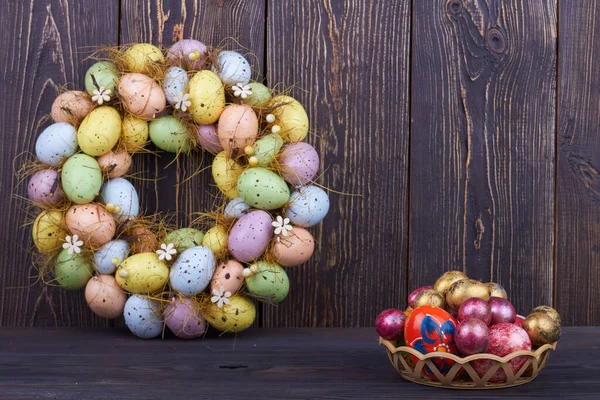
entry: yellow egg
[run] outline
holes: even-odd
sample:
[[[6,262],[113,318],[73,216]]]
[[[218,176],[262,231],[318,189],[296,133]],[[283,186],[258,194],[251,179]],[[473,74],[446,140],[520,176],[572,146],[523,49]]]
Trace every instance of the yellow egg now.
[[[240,332],[250,327],[253,323],[256,317],[256,310],[254,304],[247,298],[241,295],[237,294],[229,298],[230,304],[224,304],[222,308],[218,307],[217,303],[210,303],[203,310],[203,315],[209,324],[218,330],[224,332]]]
[[[125,67],[129,72],[142,73],[152,72],[152,64],[157,63],[162,63],[165,61],[164,56],[160,49],[150,44],[144,43],[139,43],[133,45],[126,50],[123,55],[123,60]]]
[[[202,246],[209,248],[217,257],[223,255],[227,252],[228,248],[228,234],[225,228],[220,225],[216,225],[208,230],[204,236],[202,242]]]
[[[82,151],[91,156],[99,156],[109,152],[117,143],[119,139],[121,131],[121,118],[119,112],[114,108],[107,106],[103,106],[95,109],[85,117],[77,132],[77,141]]]
[[[40,253],[48,253],[61,248],[67,233],[64,227],[64,217],[62,213],[58,211],[43,211],[34,221],[32,233],[34,244]]]
[[[143,148],[148,141],[149,135],[149,129],[148,122],[142,119],[137,118],[131,115],[128,115],[124,117],[122,124],[122,136],[123,142],[128,152],[133,152]]]
[[[221,114],[225,107],[225,91],[222,83],[218,76],[212,72],[207,70],[202,70],[194,75],[190,80],[189,85],[189,96],[188,100],[192,103],[189,109],[195,122],[199,124],[206,125],[213,124],[218,121]]]
[[[213,160],[212,169],[212,176],[217,186],[228,198],[233,199],[239,197],[237,186],[237,181],[240,175],[244,170],[243,166],[238,163],[234,160],[224,151],[217,154]]]
[[[285,141],[294,143],[302,140],[307,136],[309,125],[308,117],[304,108],[298,101],[289,96],[281,95],[274,97],[268,105],[276,108],[271,112],[275,117],[275,124],[281,129],[277,132]]]
[[[157,253],[139,253],[127,258],[122,262],[117,270],[115,275],[117,282],[121,288],[130,293],[143,294],[154,293],[162,290],[165,286],[169,277],[169,269],[167,265],[159,259]]]

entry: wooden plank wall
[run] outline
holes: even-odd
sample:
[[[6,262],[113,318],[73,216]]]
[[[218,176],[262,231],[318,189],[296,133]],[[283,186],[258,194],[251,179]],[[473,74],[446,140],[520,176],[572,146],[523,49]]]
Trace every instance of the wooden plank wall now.
[[[260,326],[369,326],[380,309],[405,305],[407,291],[432,281],[445,269],[460,268],[476,279],[500,281],[508,290],[518,309],[525,313],[533,304],[555,304],[568,324],[600,325],[600,313],[594,300],[600,288],[598,211],[600,150],[598,108],[600,3],[596,1],[572,0],[501,1],[497,0],[389,0],[374,2],[349,0],[111,0],[106,2],[63,0],[9,0],[3,3],[0,15],[7,39],[0,43],[1,84],[6,90],[0,101],[3,155],[0,159],[0,215],[4,221],[0,242],[8,246],[0,260],[0,326],[114,326],[90,314],[80,292],[69,293],[35,284],[29,256],[30,232],[22,226],[27,210],[9,194],[26,194],[13,175],[13,158],[32,149],[60,86],[80,87],[89,61],[80,62],[97,46],[146,41],[165,46],[172,44],[178,34],[247,53],[252,64],[269,85],[294,86],[293,94],[306,106],[313,130],[308,140],[320,150],[323,163],[319,183],[348,195],[332,193],[332,208],[324,224],[315,232],[318,246],[314,260],[290,271],[292,287],[289,299],[278,307],[261,307]],[[161,179],[156,182],[136,181],[146,213],[175,210],[184,224],[191,213],[209,208],[216,192],[206,171],[177,187],[182,178],[211,163],[199,153],[165,168],[172,159],[163,154],[158,160],[149,156],[137,159],[136,170]]]

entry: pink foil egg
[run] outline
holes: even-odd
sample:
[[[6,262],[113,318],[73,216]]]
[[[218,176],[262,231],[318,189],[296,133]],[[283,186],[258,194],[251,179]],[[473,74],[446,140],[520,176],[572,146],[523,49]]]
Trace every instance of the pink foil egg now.
[[[294,185],[304,185],[310,182],[317,174],[319,166],[319,157],[317,152],[314,147],[307,143],[303,142],[299,142],[285,147],[279,158],[282,169],[282,175],[284,179]]]
[[[28,184],[28,196],[31,201],[38,204],[43,204],[52,205],[57,203],[61,200],[62,196],[58,179],[58,172],[50,169],[46,169],[37,172],[33,175],[31,177]]]
[[[188,39],[184,39],[173,44],[169,49],[167,55],[168,62],[173,65],[178,65],[187,70],[201,70],[207,55],[207,47],[203,43],[196,40]],[[199,57],[195,60],[191,60],[189,56],[195,51],[199,51]]]
[[[244,215],[239,218],[230,231],[228,241],[228,247],[231,254],[234,258],[241,262],[251,262],[257,260],[265,251],[273,235],[272,218],[267,212],[260,210],[255,210]]]
[[[216,154],[224,150],[219,140],[217,133],[218,128],[216,124],[210,125],[200,125],[196,131],[196,135],[198,142],[203,149],[213,154]]]
[[[170,304],[165,308],[164,315],[165,322],[169,329],[178,337],[182,339],[191,339],[199,337],[206,331],[207,324],[204,318],[203,318],[197,305],[190,300],[185,298],[173,298]]]

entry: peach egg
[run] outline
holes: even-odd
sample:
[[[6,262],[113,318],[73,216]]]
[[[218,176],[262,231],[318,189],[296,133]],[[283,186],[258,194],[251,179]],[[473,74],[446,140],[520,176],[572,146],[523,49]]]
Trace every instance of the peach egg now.
[[[89,96],[85,92],[81,91],[71,90],[63,93],[56,98],[52,104],[51,115],[52,119],[56,122],[64,122],[76,125],[80,124],[87,115],[92,111],[94,104]]]
[[[238,292],[244,282],[243,272],[244,266],[239,262],[232,259],[218,265],[216,269],[210,284],[211,290],[215,289],[219,289],[222,287],[224,292],[230,291],[233,294]]]
[[[120,177],[126,174],[130,169],[132,165],[132,158],[129,153],[124,151],[120,151],[114,152],[112,151],[101,156],[97,160],[99,165],[104,174],[106,174],[110,179]]]
[[[218,130],[218,135],[221,146],[228,154],[236,154],[242,150],[247,146],[253,144],[258,134],[258,119],[256,114],[250,106],[233,104],[226,107],[219,117]]]
[[[299,265],[307,261],[313,254],[315,245],[313,237],[308,230],[300,227],[293,227],[292,231],[286,236],[280,236],[280,240],[276,242],[273,248],[273,255],[278,263],[283,266],[289,267]]]
[[[85,295],[86,301],[92,311],[99,316],[103,318],[112,319],[116,318],[122,315],[127,298],[126,294],[117,283],[113,275],[96,275],[89,280],[85,289]]]
[[[118,90],[119,94],[126,109],[133,115],[142,119],[153,119],[156,115],[163,111],[166,106],[166,97],[160,85],[148,76],[138,73],[129,73],[122,76],[119,81]]]
[[[111,240],[115,234],[116,228],[116,223],[114,217],[99,204],[89,203],[90,204],[74,205],[68,210],[65,216],[65,221],[67,228],[71,234],[79,236],[79,239],[92,246],[101,246]]]

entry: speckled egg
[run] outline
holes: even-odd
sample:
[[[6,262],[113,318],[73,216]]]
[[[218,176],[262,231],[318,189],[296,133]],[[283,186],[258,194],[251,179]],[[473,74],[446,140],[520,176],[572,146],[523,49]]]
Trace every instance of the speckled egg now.
[[[154,293],[163,290],[168,280],[169,274],[169,269],[165,262],[161,261],[156,253],[138,253],[127,258],[121,263],[116,272],[116,279],[119,286],[128,292],[141,294]]]
[[[173,243],[178,253],[179,254],[188,249],[194,247],[201,245],[204,237],[204,233],[198,229],[190,228],[182,228],[170,232],[166,235],[163,242],[168,244],[169,243]]]
[[[315,225],[324,219],[329,209],[329,198],[326,192],[317,186],[311,185],[302,188],[292,193],[289,200],[289,206],[286,211],[286,216],[294,225],[298,225],[304,227],[309,227]]]
[[[279,152],[284,142],[282,138],[277,134],[269,134],[256,141],[254,144],[254,155],[258,161],[258,166],[267,167],[271,164],[275,157]]]
[[[92,111],[94,104],[91,99],[86,93],[81,91],[72,90],[60,94],[53,102],[51,110],[51,117],[56,122],[65,122],[73,125],[77,125]]]
[[[111,151],[99,157],[98,157],[97,161],[103,173],[110,178],[115,178],[120,177],[124,175],[131,169],[132,163],[132,157],[128,152],[124,151],[117,151],[115,152]]]
[[[169,68],[165,74],[163,82],[163,90],[168,102],[173,105],[180,101],[185,93],[189,82],[189,78],[185,70],[176,66],[174,66]]]
[[[138,216],[140,211],[140,207],[138,194],[134,186],[125,178],[115,178],[107,181],[103,186],[101,192],[101,196],[104,202],[107,204],[111,203],[119,206],[121,211],[116,214],[117,220],[122,221],[134,218]]]
[[[187,70],[192,70],[197,71],[201,70],[206,60],[208,49],[202,42],[190,39],[184,39],[173,44],[169,49],[167,55],[168,62],[173,65],[177,65]],[[194,61],[190,57],[191,54],[193,59],[195,55],[199,55]],[[197,52],[197,54],[192,55],[193,52]]]
[[[272,210],[280,208],[286,204],[290,196],[289,188],[283,179],[277,174],[267,169],[260,167],[255,167],[246,169],[239,177],[237,183],[237,188],[239,193],[239,197],[243,198],[246,203],[253,207],[265,210]]]
[[[232,256],[239,261],[244,262],[251,262],[256,260],[263,255],[273,235],[272,218],[267,212],[260,210],[256,210],[247,213],[239,218],[229,232],[228,245],[229,250]]]
[[[219,138],[217,134],[217,126],[215,123],[210,125],[199,125],[196,131],[196,137],[199,144],[203,149],[213,154],[216,154],[223,151],[223,149],[220,143]]]
[[[85,87],[87,92],[90,96],[94,96],[94,91],[103,88],[111,91],[110,98],[114,97],[116,87],[118,83],[118,69],[114,63],[102,61],[94,64],[87,70],[85,77]]]
[[[83,288],[91,278],[94,272],[93,267],[89,261],[85,257],[84,253],[74,253],[69,256],[68,249],[63,249],[58,255],[55,261],[55,268],[54,273],[56,281],[65,289],[70,290],[77,290]]]
[[[216,329],[223,332],[229,332],[234,333],[242,331],[250,327],[253,323],[256,317],[256,309],[253,303],[247,298],[239,294],[229,297],[230,303],[224,305],[220,309],[216,303],[208,303],[203,310],[203,314],[209,324]]]
[[[77,149],[76,129],[70,124],[62,122],[52,124],[41,133],[36,142],[35,149],[36,157],[42,162],[49,165],[58,166],[64,158],[70,157],[76,153]]]
[[[169,304],[164,310],[163,317],[167,326],[178,338],[185,339],[192,339],[200,337],[206,330],[207,324],[201,313],[198,305],[189,299],[183,298],[173,298]]]
[[[195,122],[202,125],[215,124],[218,120],[220,115],[225,107],[225,91],[222,83],[218,76],[212,72],[207,70],[202,70],[194,75],[190,80],[189,85],[189,96],[188,100],[192,103],[188,110],[192,115]]]
[[[313,253],[315,245],[313,237],[310,232],[305,229],[298,227],[293,227],[292,231],[286,236],[281,235],[280,240],[275,243],[273,247],[273,256],[278,263],[283,266],[288,267],[296,266],[304,263],[309,260]]]
[[[276,119],[274,123],[280,127],[279,133],[285,141],[294,143],[301,141],[307,136],[309,125],[308,117],[304,108],[298,101],[289,96],[280,95],[273,98],[269,104],[271,107],[276,107],[272,112]]]
[[[61,211],[42,211],[34,221],[32,231],[32,237],[37,250],[41,253],[50,253],[61,247],[67,234],[67,232],[64,226],[64,217]]]
[[[123,240],[111,240],[99,248],[94,254],[93,261],[96,271],[101,274],[113,274],[118,266],[124,260],[128,257],[130,249],[128,243]]]
[[[155,234],[151,230],[144,226],[133,226],[126,231],[127,235],[132,239],[130,252],[133,254],[152,252],[158,249],[158,243]]]
[[[224,151],[217,154],[214,159],[212,165],[212,176],[219,190],[226,196],[231,199],[239,197],[237,185],[239,176],[244,170],[243,166],[238,163],[233,159]]]
[[[141,73],[149,73],[153,71],[153,66],[156,64],[164,63],[165,59],[161,50],[155,46],[147,43],[137,43],[126,49],[122,56],[125,67],[128,72]]]
[[[127,298],[126,293],[121,289],[112,275],[95,275],[87,283],[85,290],[85,295],[86,301],[91,310],[97,315],[103,318],[112,319],[120,317],[123,313]]]
[[[197,246],[184,251],[177,258],[171,268],[170,273],[170,284],[172,289],[186,296],[193,296],[203,291],[208,285],[213,275],[215,268],[215,259],[211,250],[206,247],[201,246]]]
[[[121,134],[121,126],[122,122],[119,112],[112,107],[107,106],[103,106],[95,109],[88,114],[79,127],[77,134],[77,141],[82,151],[91,156],[99,156],[108,153],[117,143]]]
[[[149,135],[151,140],[155,146],[162,150],[173,153],[189,152],[193,148],[193,143],[190,138],[189,132],[183,121],[172,116],[165,116],[150,122],[149,127]]]
[[[299,142],[285,147],[279,157],[279,163],[282,171],[282,175],[285,180],[294,185],[305,185],[311,181],[317,174],[319,167],[319,157],[315,148],[309,144],[304,142]]]
[[[289,292],[289,279],[284,269],[279,265],[275,263],[263,261],[258,261],[249,268],[254,269],[259,269],[253,275],[246,279],[246,283],[248,291],[256,296],[260,297],[260,301],[272,303],[278,303],[284,300],[287,296]]]
[[[127,151],[131,153],[132,152],[138,151],[145,146],[148,141],[149,135],[149,129],[148,122],[142,119],[140,119],[131,115],[126,115],[123,120],[122,125],[122,141]]]
[[[153,119],[157,114],[162,112],[166,106],[166,98],[159,84],[146,75],[135,73],[130,73],[122,76],[119,81],[118,91],[124,106],[134,116],[143,119]]]
[[[123,313],[126,325],[131,332],[136,336],[143,339],[148,339],[157,337],[162,334],[163,326],[163,321],[160,312],[160,304],[155,301],[139,295],[133,295],[126,301]]]
[[[217,257],[221,257],[227,252],[228,234],[227,230],[221,225],[215,225],[206,232],[202,241],[202,246],[209,248],[213,253]]]
[[[242,198],[238,197],[230,201],[226,206],[224,210],[224,216],[228,218],[232,218],[237,219],[248,210],[251,208],[248,204],[246,204]]]
[[[250,106],[245,105],[231,104],[224,109],[219,118],[218,129],[218,135],[220,143],[224,150],[230,154],[237,155],[247,146],[253,144],[258,134],[258,119],[256,114]]]
[[[257,82],[251,82],[247,84],[249,85],[252,93],[245,99],[245,103],[253,107],[261,107],[266,106],[271,98],[271,92],[266,86],[261,83]]]
[[[237,293],[244,283],[244,278],[243,274],[244,266],[237,261],[232,259],[233,260],[228,260],[218,265],[212,278],[210,285],[211,291],[215,289],[221,289],[225,292],[229,292],[233,294]]]
[[[116,230],[116,222],[112,215],[104,209],[101,205],[94,203],[80,205],[75,205],[69,208],[65,215],[65,222],[68,229],[72,234],[77,234],[81,240],[90,245],[97,246],[101,246],[109,242],[115,234]]]
[[[234,84],[241,83],[245,84],[248,83],[251,77],[251,68],[249,63],[244,56],[234,51],[221,51],[218,55],[218,67],[213,67],[212,71],[216,73],[224,83],[232,85]]]
[[[68,159],[62,167],[61,178],[62,189],[67,197],[73,202],[77,204],[83,204],[88,203],[95,199],[98,195],[102,184],[102,172],[95,158],[84,154],[76,154]]]
[[[58,174],[57,170],[45,169],[34,173],[29,180],[28,187],[28,197],[33,203],[43,205],[54,205],[61,201],[62,195],[58,178]]]

